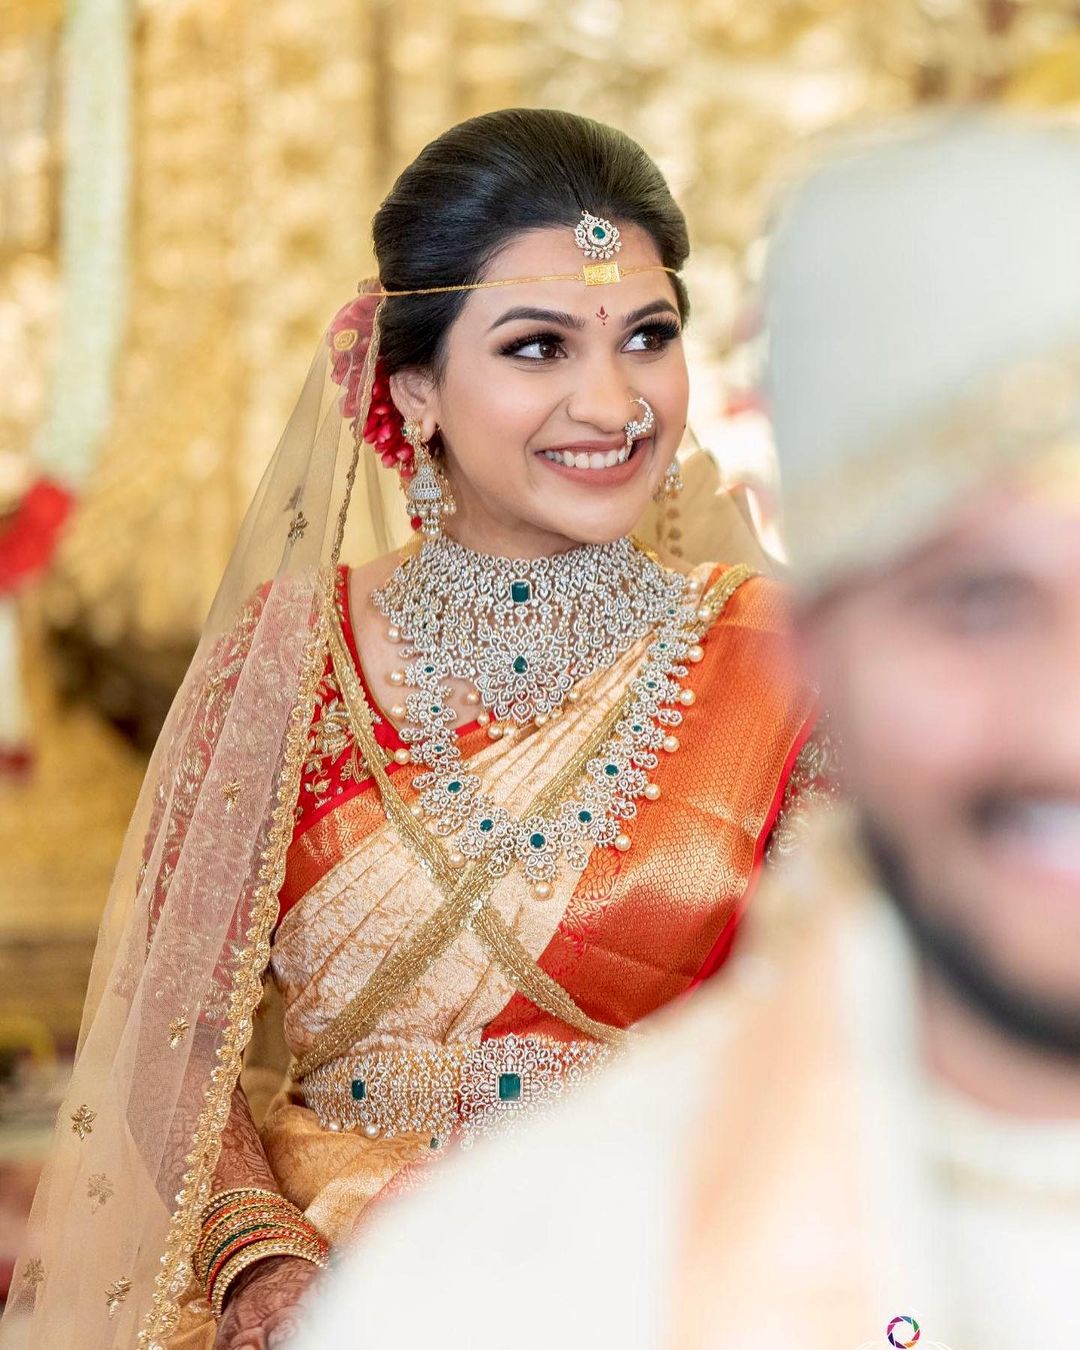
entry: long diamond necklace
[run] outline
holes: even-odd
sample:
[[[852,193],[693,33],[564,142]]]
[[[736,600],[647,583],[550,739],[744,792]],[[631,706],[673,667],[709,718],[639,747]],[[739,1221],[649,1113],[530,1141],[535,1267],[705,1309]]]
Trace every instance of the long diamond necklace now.
[[[594,846],[630,847],[618,823],[636,815],[638,796],[653,800],[661,794],[647,776],[658,764],[657,750],[676,751],[674,731],[695,695],[677,682],[688,674],[685,662],[700,660],[700,583],[665,569],[627,539],[579,548],[555,557],[526,561],[484,556],[441,536],[401,565],[371,598],[390,623],[390,636],[403,644],[404,669],[391,673],[392,682],[411,690],[395,712],[408,719],[400,734],[409,749],[397,755],[427,769],[413,781],[421,796],[416,808],[437,834],[454,840],[453,862],[482,858],[489,873],[499,877],[519,863],[541,897],[548,895],[561,859],[581,870]],[[542,725],[575,698],[577,682],[608,666],[654,629],[654,638],[632,683],[630,707],[569,797],[551,815],[517,819],[486,796],[479,775],[463,766],[453,729],[458,719],[450,703],[449,678],[469,680],[477,687],[469,700],[486,705],[478,720],[510,719],[507,728],[496,721],[487,728],[493,740],[532,721]]]

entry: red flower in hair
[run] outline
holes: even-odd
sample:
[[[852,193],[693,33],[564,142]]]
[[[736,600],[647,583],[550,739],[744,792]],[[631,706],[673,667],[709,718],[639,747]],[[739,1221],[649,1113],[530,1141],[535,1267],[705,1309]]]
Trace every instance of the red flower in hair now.
[[[375,313],[379,303],[379,297],[364,291],[338,312],[328,330],[327,339],[333,353],[332,379],[345,388],[340,407],[345,418],[352,419],[359,415],[365,361],[370,345]],[[382,360],[376,362],[368,414],[363,430],[363,439],[371,445],[385,467],[397,469],[405,481],[414,474],[414,451],[403,436],[403,419],[391,399],[388,376]],[[374,287],[379,283],[371,282],[364,285]]]

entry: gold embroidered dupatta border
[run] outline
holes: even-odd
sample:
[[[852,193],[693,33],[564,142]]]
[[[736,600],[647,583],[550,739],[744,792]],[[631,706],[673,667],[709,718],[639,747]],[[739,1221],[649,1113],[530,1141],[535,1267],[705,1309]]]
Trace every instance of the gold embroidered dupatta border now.
[[[379,1017],[419,980],[434,961],[470,926],[521,993],[538,1007],[594,1040],[618,1044],[627,1032],[590,1018],[529,954],[486,898],[498,883],[479,861],[468,865],[464,871],[450,866],[444,845],[413,816],[386,771],[387,757],[375,739],[369,705],[350,660],[335,610],[331,618],[330,651],[352,728],[380,793],[388,819],[408,841],[447,898],[406,944],[390,954],[356,997],[338,1015],[290,1070],[297,1080],[351,1048],[373,1028]],[[536,797],[525,814],[548,814],[571,788],[627,711],[633,692],[628,690],[573,756]],[[741,564],[727,569],[707,591],[700,604],[705,613],[696,630],[701,635],[711,626],[740,586],[757,574]]]
[[[268,841],[260,861],[259,883],[252,897],[251,918],[231,990],[228,1022],[192,1140],[181,1187],[170,1223],[150,1308],[138,1337],[139,1350],[156,1350],[176,1327],[178,1300],[188,1282],[188,1262],[198,1237],[200,1211],[220,1155],[222,1138],[256,1010],[262,995],[262,977],[270,958],[270,941],[278,911],[278,894],[284,879],[286,855],[294,828],[294,812],[317,688],[325,665],[328,615],[333,611],[334,566],[330,566],[321,585],[320,612],[305,651],[300,689],[291,714]]]

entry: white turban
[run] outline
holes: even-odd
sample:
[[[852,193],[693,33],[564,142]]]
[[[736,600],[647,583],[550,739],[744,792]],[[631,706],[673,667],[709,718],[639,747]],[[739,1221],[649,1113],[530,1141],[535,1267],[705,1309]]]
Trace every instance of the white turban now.
[[[764,294],[769,353],[766,387],[784,482],[788,542],[798,582],[811,589],[857,566],[878,562],[924,536],[944,509],[995,469],[1023,461],[1038,445],[1059,444],[1080,426],[1080,141],[1072,130],[971,113],[910,123],[849,147],[802,182],[781,206],[769,254]]]

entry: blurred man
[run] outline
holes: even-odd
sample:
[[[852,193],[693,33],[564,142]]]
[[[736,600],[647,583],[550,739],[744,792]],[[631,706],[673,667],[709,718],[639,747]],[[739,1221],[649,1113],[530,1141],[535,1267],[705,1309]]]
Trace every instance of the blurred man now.
[[[766,292],[772,409],[786,478],[805,660],[820,681],[855,806],[816,823],[813,843],[760,901],[729,984],[670,1015],[645,1045],[555,1120],[448,1174],[363,1239],[301,1346],[368,1346],[701,1348],[851,1350],[866,1346],[946,1345],[955,1350],[1053,1350],[1075,1342],[1074,1275],[1080,1267],[1080,583],[1080,143],[1062,133],[967,121],[903,133],[839,156],[794,193],[779,217]],[[524,1148],[535,1158],[531,1173],[506,1153]]]

